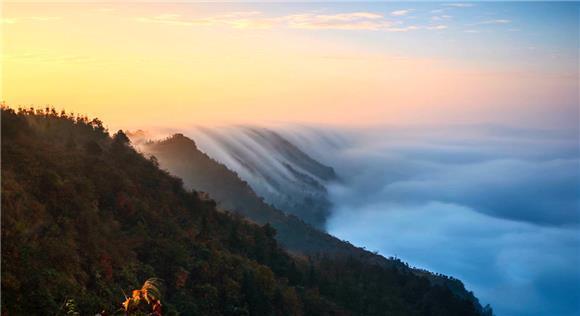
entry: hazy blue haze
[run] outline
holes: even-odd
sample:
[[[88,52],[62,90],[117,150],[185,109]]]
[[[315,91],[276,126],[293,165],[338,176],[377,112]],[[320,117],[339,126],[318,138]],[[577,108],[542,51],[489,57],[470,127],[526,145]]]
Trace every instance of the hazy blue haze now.
[[[564,129],[510,128],[492,125],[473,126],[345,128],[325,128],[308,126],[274,127],[281,135],[324,164],[334,167],[341,181],[327,186],[334,206],[326,227],[331,234],[387,256],[396,256],[414,266],[457,277],[480,298],[483,304],[490,303],[498,316],[550,315],[569,316],[580,314],[580,161],[578,128]],[[198,137],[200,148],[240,173],[246,179],[253,177],[216,144]],[[271,152],[261,155],[261,163],[275,166],[285,159],[279,153]],[[239,138],[242,133],[236,127],[221,131],[233,139]],[[246,140],[247,151],[263,151],[263,146]],[[280,168],[271,167],[269,178],[281,177]],[[189,132],[195,140],[196,132]]]
[[[580,315],[580,165],[578,151],[578,134],[576,130],[564,131],[504,128],[495,126],[457,126],[444,128],[391,128],[334,132],[315,130],[293,129],[285,134],[320,160],[335,167],[344,182],[333,186],[330,191],[335,208],[328,224],[329,233],[388,256],[395,255],[415,266],[458,277],[485,303],[491,303],[499,316],[530,315]]]

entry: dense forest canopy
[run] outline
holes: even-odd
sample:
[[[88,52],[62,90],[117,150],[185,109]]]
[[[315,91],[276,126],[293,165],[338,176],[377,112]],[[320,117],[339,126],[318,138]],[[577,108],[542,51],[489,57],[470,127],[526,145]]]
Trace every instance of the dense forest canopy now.
[[[184,189],[182,181],[160,169],[155,159],[147,159],[133,149],[122,130],[110,136],[101,121],[54,110],[14,109],[2,107],[2,315],[31,315],[64,314],[63,307],[72,302],[81,315],[92,315],[103,310],[110,314],[121,310],[125,292],[140,288],[146,280],[153,278],[163,279],[162,308],[165,315],[480,315],[482,311],[474,300],[454,295],[450,289],[408,269],[389,268],[351,256],[289,255],[275,240],[276,231],[270,224],[260,225],[245,220],[241,215],[218,210],[214,201],[196,192]]]

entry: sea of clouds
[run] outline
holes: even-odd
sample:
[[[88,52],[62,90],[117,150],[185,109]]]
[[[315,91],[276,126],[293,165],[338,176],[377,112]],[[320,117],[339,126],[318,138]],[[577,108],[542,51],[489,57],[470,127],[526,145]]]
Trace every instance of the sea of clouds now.
[[[303,127],[287,129],[284,135],[321,161],[334,167],[342,181],[329,187],[334,208],[326,227],[331,234],[387,256],[395,255],[414,266],[460,278],[484,303],[491,303],[498,316],[528,315],[580,315],[580,164],[578,130],[543,130],[481,125],[409,128],[320,129]]]

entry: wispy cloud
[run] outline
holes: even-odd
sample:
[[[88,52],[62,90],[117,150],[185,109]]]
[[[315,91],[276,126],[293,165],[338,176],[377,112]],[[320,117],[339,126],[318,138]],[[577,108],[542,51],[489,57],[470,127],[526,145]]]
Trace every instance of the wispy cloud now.
[[[411,26],[395,27],[390,27],[384,30],[391,32],[405,32],[417,30],[420,30],[422,27],[414,25],[409,25]]]
[[[426,29],[431,30],[443,30],[448,28],[448,26],[446,25],[433,25],[435,26],[430,26],[426,27]]]
[[[331,14],[302,13],[273,17],[265,17],[261,12],[255,11],[249,11],[247,12],[235,12],[201,18],[185,19],[179,15],[175,14],[165,14],[153,17],[140,17],[135,19],[140,22],[179,25],[223,25],[238,28],[267,28],[278,26],[299,29],[325,29],[348,30],[376,30],[385,29],[394,24],[390,21],[386,20],[383,15],[371,12],[355,12]]]
[[[511,23],[511,20],[507,19],[496,19],[492,20],[488,20],[472,24],[475,25],[481,25],[498,24],[507,24]]]
[[[139,17],[135,18],[136,21],[144,23],[156,23],[161,24],[178,25],[187,26],[199,24],[204,24],[202,23],[196,23],[192,20],[185,20],[179,19],[180,15],[174,14],[164,14],[153,17]]]
[[[472,3],[446,3],[448,4],[443,4],[443,6],[449,7],[462,8],[466,8],[473,7],[476,5]]]
[[[405,32],[417,30],[442,30],[448,27],[444,25],[425,26],[415,25],[406,25],[402,22],[387,18],[381,14],[372,12],[352,12],[329,14],[311,13],[300,13],[271,17],[266,16],[257,11],[249,11],[247,12],[235,12],[205,17],[189,18],[185,18],[178,14],[167,13],[151,17],[139,17],[134,20],[146,23],[151,23],[186,26],[210,26],[219,25],[242,29],[245,28],[265,28],[282,27],[294,29],[333,30],[359,30],[393,32]],[[412,9],[391,12],[391,15],[400,17],[412,11]],[[440,19],[446,19],[452,17],[444,14]]]
[[[368,12],[355,12],[351,13],[345,13],[325,15],[308,13],[302,14],[295,14],[283,17],[282,20],[285,21],[290,28],[311,29],[327,29],[350,30],[378,30],[390,27],[393,23],[383,18],[383,16],[379,14]]]
[[[224,14],[198,18],[193,18],[187,19],[178,14],[168,13],[152,17],[138,17],[134,19],[139,22],[186,26],[203,26],[224,25],[236,28],[266,28],[272,26],[279,21],[275,18],[257,18],[261,13],[258,11],[241,11],[239,12],[232,12]]]
[[[0,23],[5,24],[14,24],[24,22],[46,22],[60,20],[61,18],[62,17],[50,16],[32,16],[30,17],[22,17],[2,18],[0,19]]]
[[[395,16],[404,16],[412,12],[414,10],[412,9],[405,9],[401,10],[392,11],[390,14],[390,15]]]
[[[435,15],[437,16],[433,16],[432,15],[431,20],[435,21],[439,21],[446,20],[452,18],[452,16],[450,15]]]

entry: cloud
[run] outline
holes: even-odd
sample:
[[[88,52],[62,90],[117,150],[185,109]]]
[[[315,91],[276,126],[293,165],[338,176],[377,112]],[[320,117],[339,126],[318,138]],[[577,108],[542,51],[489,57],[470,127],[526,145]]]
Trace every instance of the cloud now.
[[[421,29],[421,26],[411,25],[410,26],[398,27],[390,27],[385,29],[386,31],[393,32],[405,32],[417,30]]]
[[[433,16],[432,15],[431,20],[436,21],[440,21],[452,18],[452,16],[450,15],[439,15],[437,16]]]
[[[436,128],[430,129],[381,128],[367,131],[337,132],[344,140],[334,147],[325,146],[323,140],[331,137],[324,135],[318,143],[315,136],[303,137],[310,141],[306,151],[326,164],[332,165],[344,181],[329,189],[334,208],[327,227],[332,234],[388,256],[395,255],[417,266],[460,278],[485,303],[491,303],[498,315],[577,315],[580,309],[577,303],[580,298],[580,216],[580,157],[577,131],[557,131],[473,126],[453,129]]]
[[[443,30],[448,28],[448,26],[444,25],[433,25],[435,26],[430,26],[426,27],[426,29],[431,30]]]
[[[465,205],[479,212],[498,217],[544,225],[563,225],[569,223],[580,224],[580,199],[577,188],[579,178],[577,171],[580,167],[578,156],[573,154],[577,147],[572,138],[569,142],[561,140],[532,141],[526,137],[510,140],[512,146],[520,146],[515,150],[498,138],[479,137],[471,140],[475,145],[467,146],[462,143],[443,142],[437,139],[438,145],[418,143],[412,144],[387,145],[384,149],[396,154],[403,160],[396,165],[416,168],[418,178],[411,173],[407,177],[385,184],[380,194],[389,199],[412,201],[437,199],[446,202]],[[534,152],[538,147],[550,154],[539,158]],[[505,130],[506,136],[516,131]]]
[[[462,8],[468,8],[473,7],[476,5],[472,3],[449,3],[447,4],[442,4],[442,5],[447,7]]]
[[[411,25],[404,25],[399,21],[394,21],[387,19],[381,14],[370,12],[351,12],[331,14],[307,13],[302,13],[271,17],[265,16],[260,12],[256,11],[249,11],[247,12],[235,12],[205,17],[191,18],[185,18],[178,14],[167,13],[152,17],[138,17],[134,19],[139,22],[184,26],[228,26],[234,28],[265,28],[282,27],[294,29],[329,30],[359,30],[393,32],[405,32],[423,29],[429,30],[436,29],[442,29],[445,27],[439,26],[434,27]],[[410,12],[411,9],[403,11]],[[400,11],[398,14],[403,15]]]
[[[387,28],[392,25],[392,22],[385,20],[382,15],[369,12],[354,12],[352,13],[328,14],[317,14],[309,13],[288,15],[282,18],[290,28],[309,29],[326,29],[349,30],[378,30]]]
[[[412,9],[403,9],[405,10],[400,10],[392,11],[390,14],[393,16],[404,16],[408,14],[414,10]]]
[[[464,205],[482,213],[497,217],[545,225],[553,225],[580,224],[578,208],[577,176],[574,172],[580,167],[578,159],[557,160],[541,162],[533,162],[505,159],[507,160],[492,160],[450,168],[444,165],[432,166],[426,178],[413,178],[387,184],[382,189],[381,194],[387,199],[396,199],[402,201],[422,201],[437,200]]]
[[[153,17],[139,17],[135,18],[136,21],[144,23],[153,23],[173,25],[178,25],[187,26],[194,25],[202,23],[196,23],[192,20],[181,20],[179,14],[163,14]]]
[[[258,11],[239,11],[205,17],[193,18],[185,18],[179,14],[167,13],[152,17],[138,17],[134,19],[139,22],[150,23],[185,26],[220,26],[218,25],[229,26],[235,28],[268,28],[279,22],[279,19],[265,18],[260,18],[261,13]]]
[[[507,24],[511,23],[511,20],[507,19],[496,19],[492,20],[488,20],[472,24],[475,25],[481,25],[498,24]]]
[[[497,315],[577,315],[580,308],[577,303],[580,298],[580,274],[577,268],[580,264],[580,236],[575,229],[558,229],[538,226],[486,216],[467,207],[459,205],[432,201],[416,205],[403,205],[386,202],[368,205],[353,212],[348,206],[338,207],[328,226],[330,232],[354,243],[387,255],[396,255],[416,266],[460,278],[484,304],[491,303]]]

